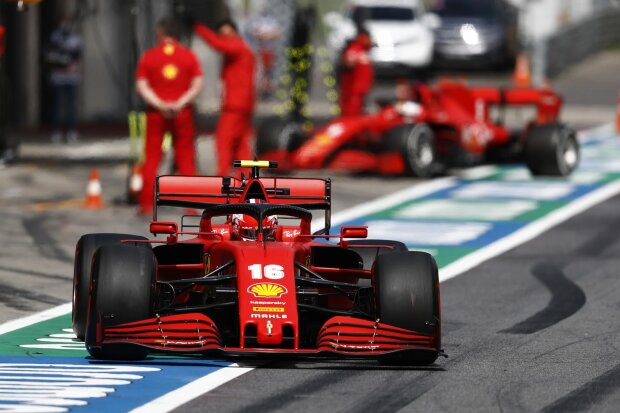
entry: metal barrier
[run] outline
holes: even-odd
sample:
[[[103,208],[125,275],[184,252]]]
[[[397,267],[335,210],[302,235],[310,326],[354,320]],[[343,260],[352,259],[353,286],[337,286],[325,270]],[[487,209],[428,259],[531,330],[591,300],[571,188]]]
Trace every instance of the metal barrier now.
[[[530,55],[532,56],[533,78],[535,84],[539,84],[546,79],[557,76],[565,69],[581,61],[595,53],[608,48],[616,43],[620,42],[620,9],[614,8],[609,8],[581,21],[571,25],[551,36],[536,42],[530,47]]]

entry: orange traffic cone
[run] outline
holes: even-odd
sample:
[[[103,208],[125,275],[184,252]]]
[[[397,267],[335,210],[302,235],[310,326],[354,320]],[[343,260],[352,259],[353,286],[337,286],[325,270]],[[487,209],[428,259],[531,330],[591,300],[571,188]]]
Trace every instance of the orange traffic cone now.
[[[129,180],[128,191],[128,197],[131,202],[137,203],[141,192],[143,188],[143,178],[142,174],[141,165],[135,164],[132,168],[132,173]]]
[[[98,170],[94,167],[91,171],[89,179],[87,186],[87,193],[84,205],[86,208],[95,209],[99,209],[104,207],[104,203],[102,197],[102,188],[100,183]]]
[[[518,55],[516,62],[515,69],[513,76],[513,82],[517,87],[524,88],[531,86],[531,77],[529,63],[527,56],[523,53]]]
[[[616,133],[620,134],[620,91],[619,93],[617,103],[616,114],[616,118],[615,123]]]

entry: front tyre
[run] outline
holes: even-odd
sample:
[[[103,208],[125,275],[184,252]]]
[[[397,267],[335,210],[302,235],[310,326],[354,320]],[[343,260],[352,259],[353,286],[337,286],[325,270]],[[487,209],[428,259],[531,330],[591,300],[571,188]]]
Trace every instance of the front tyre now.
[[[527,166],[533,175],[538,176],[567,176],[575,170],[579,163],[580,155],[579,144],[577,140],[575,131],[567,126],[559,123],[552,123],[550,124],[532,126],[528,132],[524,148],[524,156]]]
[[[91,267],[92,259],[97,249],[105,245],[111,245],[120,244],[122,240],[148,240],[145,237],[127,234],[111,233],[96,233],[83,235],[79,240],[76,246],[74,265],[73,295],[72,304],[72,324],[73,330],[79,340],[84,340],[85,336],[88,308],[88,301],[91,276]],[[140,245],[150,249],[150,244],[145,243]]]
[[[86,347],[91,356],[97,359],[139,360],[145,358],[148,353],[148,349],[133,344],[123,345],[99,343],[97,337],[99,327],[106,327],[146,319],[153,315],[155,295],[156,258],[152,250],[128,245],[111,245],[101,247],[95,254],[93,261],[93,268],[88,323],[86,334]]]
[[[436,162],[435,135],[427,124],[421,123],[412,125],[408,124],[404,125],[400,125],[387,132],[386,139],[388,150],[397,151],[402,155],[407,173],[420,178],[429,178],[433,173]]]
[[[435,337],[433,349],[418,351],[404,351],[385,356],[381,361],[389,364],[424,365],[432,364],[438,357],[441,347],[441,326],[438,269],[434,258],[428,253],[411,251],[378,255],[373,268],[373,289],[376,306],[376,316],[380,322]]]

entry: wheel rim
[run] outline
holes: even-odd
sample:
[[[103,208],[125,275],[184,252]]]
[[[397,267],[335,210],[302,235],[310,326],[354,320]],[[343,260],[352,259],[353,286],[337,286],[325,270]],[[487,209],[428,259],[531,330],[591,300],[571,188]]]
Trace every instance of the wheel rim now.
[[[569,140],[568,144],[567,144],[563,154],[563,158],[566,165],[572,170],[576,166],[578,158],[576,146],[572,140]]]
[[[426,143],[425,143],[420,147],[419,152],[419,158],[421,162],[424,166],[428,166],[429,165],[433,162],[434,158],[434,156],[432,148],[430,144]]]
[[[292,134],[296,132],[298,128],[294,125],[289,124],[284,127],[278,137],[278,149],[288,149],[288,148]]]
[[[563,140],[563,144],[559,148],[559,163],[564,173],[569,173],[575,169],[577,165],[579,156],[578,155],[578,151],[576,143],[573,137],[569,135],[566,135]]]
[[[431,165],[434,160],[434,153],[428,132],[423,130],[418,134],[415,128],[409,136],[407,147],[407,155],[412,169],[416,170],[426,170]]]

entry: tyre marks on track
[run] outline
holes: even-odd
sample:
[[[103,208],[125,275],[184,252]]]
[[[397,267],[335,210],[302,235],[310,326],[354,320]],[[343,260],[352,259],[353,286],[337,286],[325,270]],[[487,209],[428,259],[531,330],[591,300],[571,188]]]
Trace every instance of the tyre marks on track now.
[[[64,262],[73,262],[73,257],[68,255],[59,245],[52,235],[47,229],[45,224],[51,218],[47,216],[38,216],[31,218],[23,218],[22,223],[23,227],[33,240],[36,247],[43,257]]]
[[[597,225],[595,234],[574,251],[573,256],[599,257],[603,255],[616,244],[620,242],[620,237],[618,233],[618,228],[620,228],[620,217],[617,216],[611,217],[607,214],[604,216],[611,219],[606,219],[601,225]]]
[[[56,306],[64,303],[67,300],[57,298],[49,295],[33,292],[29,290],[17,288],[7,285],[2,285],[0,288],[0,302],[5,306],[13,308],[22,311],[36,311],[38,308],[38,303],[43,303]]]
[[[535,265],[532,269],[532,274],[548,288],[552,294],[552,299],[545,308],[527,319],[518,323],[507,329],[501,330],[500,333],[519,334],[531,334],[552,326],[576,313],[586,303],[586,296],[583,290],[564,275],[562,268],[568,266],[571,262],[565,262],[561,265],[546,262]],[[617,228],[620,224],[620,219],[615,219],[601,226],[605,228],[602,232],[599,226],[595,227],[595,234],[573,251],[569,256],[578,258],[583,257],[595,258],[600,256],[620,241]]]
[[[12,274],[21,274],[25,276],[33,277],[42,279],[47,280],[55,280],[64,282],[69,281],[72,279],[73,274],[64,275],[58,274],[53,274],[21,268],[12,267],[0,266],[0,271],[5,272]]]
[[[571,392],[545,407],[540,411],[543,413],[556,413],[575,412],[590,411],[608,397],[616,392],[620,389],[620,366],[616,366],[610,370]]]
[[[278,411],[294,411],[321,412],[326,400],[330,400],[328,411],[341,412],[395,412],[409,405],[439,384],[442,379],[435,374],[446,370],[441,366],[416,367],[406,366],[388,366],[373,362],[351,360],[352,364],[340,362],[335,365],[330,364],[324,372],[321,364],[317,365],[302,363],[302,367],[288,363],[275,362],[263,367],[261,371],[272,369],[295,370],[307,370],[302,379],[293,381],[293,386],[279,389],[268,397],[258,399],[251,404],[251,410],[260,412],[265,411]],[[320,397],[321,402],[313,403],[308,401]],[[248,407],[246,406],[234,411],[245,412]],[[368,381],[369,371],[372,375],[372,381]]]
[[[387,413],[399,411],[409,405],[432,389],[440,383],[440,379],[436,374],[437,369],[430,370],[419,375],[415,374],[410,374],[412,369],[404,369],[400,375],[393,375],[387,376],[383,384],[374,389],[363,397],[358,398],[355,404],[347,407],[345,411],[356,412],[360,412]]]
[[[273,411],[275,405],[279,411],[296,411],[295,405],[302,399],[318,394],[327,393],[337,383],[342,383],[355,377],[365,374],[365,371],[352,372],[350,369],[342,370],[337,369],[332,371],[317,374],[312,377],[305,380],[296,381],[296,384],[288,388],[284,392],[278,393],[266,398],[258,400],[251,405],[251,411],[264,412]],[[244,413],[249,410],[246,408],[241,408],[238,413]],[[275,364],[269,367],[274,367]]]
[[[552,298],[546,307],[530,317],[518,323],[507,329],[499,331],[500,333],[519,334],[532,334],[552,326],[573,315],[583,307],[586,301],[586,296],[583,290],[577,285],[565,276],[564,271],[560,267],[548,262],[536,264],[532,269],[532,274],[552,293]]]

